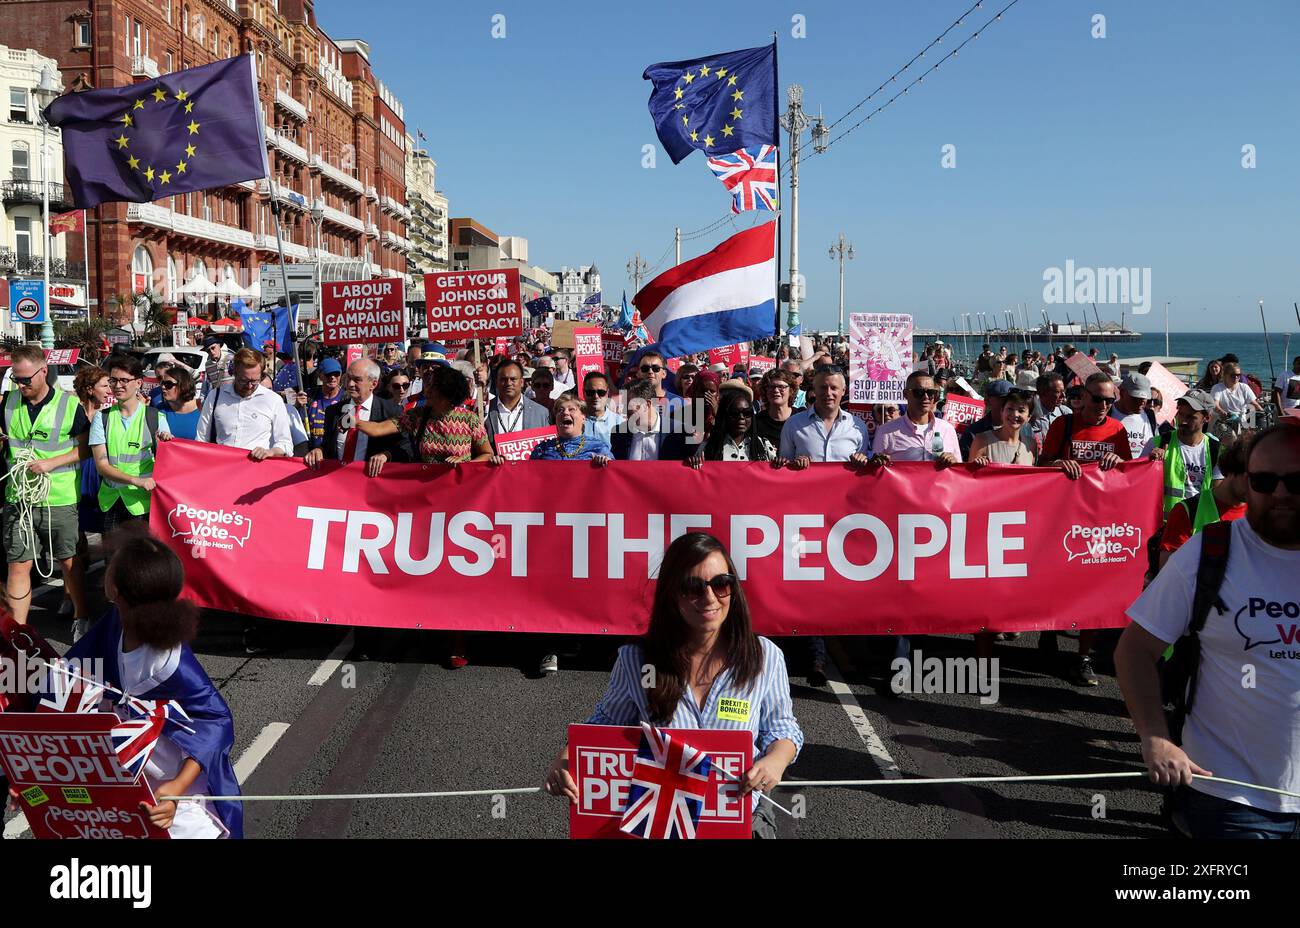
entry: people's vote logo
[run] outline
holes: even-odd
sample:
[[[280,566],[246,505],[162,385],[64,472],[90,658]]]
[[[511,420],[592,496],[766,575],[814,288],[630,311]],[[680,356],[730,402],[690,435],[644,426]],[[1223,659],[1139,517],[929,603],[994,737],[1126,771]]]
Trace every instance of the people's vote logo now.
[[[1287,648],[1300,649],[1300,602],[1267,600],[1261,597],[1250,597],[1245,605],[1238,610],[1234,618],[1235,628],[1244,640],[1244,650],[1248,651],[1258,646],[1280,644],[1284,648],[1270,652],[1271,657],[1283,657],[1300,658],[1300,650],[1286,650]]]
[[[1129,523],[1112,523],[1104,525],[1072,525],[1062,540],[1068,556],[1067,563],[1079,559],[1081,564],[1108,564],[1125,563],[1131,558],[1136,558],[1142,546],[1142,529]]]
[[[251,533],[252,520],[243,514],[222,509],[215,510],[201,509],[181,503],[168,514],[168,523],[172,531],[172,537],[184,537],[184,543],[201,548],[212,548],[220,550],[233,550],[234,544],[244,547]]]
[[[149,839],[149,829],[141,813],[115,808],[74,808],[63,806],[52,806],[46,811],[45,824],[49,830],[63,839]]]

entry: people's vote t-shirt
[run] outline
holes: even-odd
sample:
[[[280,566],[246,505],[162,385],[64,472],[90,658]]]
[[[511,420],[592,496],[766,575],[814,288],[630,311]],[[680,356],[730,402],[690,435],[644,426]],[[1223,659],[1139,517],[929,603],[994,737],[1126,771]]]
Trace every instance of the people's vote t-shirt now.
[[[1218,776],[1300,793],[1300,550],[1285,550],[1264,542],[1245,518],[1233,522],[1228,565],[1220,593],[1227,612],[1212,609],[1200,636],[1202,651],[1195,702],[1184,727],[1183,748],[1192,761]],[[1132,620],[1163,642],[1174,643],[1188,630],[1204,531],[1180,548],[1127,613]],[[1227,800],[1286,814],[1300,814],[1300,799],[1220,783],[1194,779],[1193,789]]]
[[[1154,432],[1151,423],[1151,419],[1145,410],[1125,416],[1113,407],[1112,417],[1123,425],[1128,435],[1131,459],[1136,459],[1141,457],[1149,441],[1153,440]]]
[[[1041,460],[1045,462],[1070,459],[1084,463],[1097,462],[1107,453],[1113,453],[1124,460],[1132,460],[1132,455],[1127,431],[1121,421],[1108,417],[1099,425],[1082,425],[1079,416],[1061,416],[1052,422],[1043,444]],[[1065,428],[1070,421],[1074,424],[1071,437],[1070,448],[1063,448]]]

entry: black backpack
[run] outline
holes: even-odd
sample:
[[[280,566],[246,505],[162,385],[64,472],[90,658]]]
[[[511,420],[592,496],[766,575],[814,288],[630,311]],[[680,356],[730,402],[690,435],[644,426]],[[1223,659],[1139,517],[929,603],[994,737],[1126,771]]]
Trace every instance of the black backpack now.
[[[1162,681],[1163,697],[1170,736],[1174,743],[1181,745],[1184,724],[1193,707],[1196,693],[1201,652],[1199,636],[1213,608],[1222,616],[1228,610],[1219,593],[1229,559],[1232,522],[1220,521],[1205,526],[1201,531],[1202,543],[1197,572],[1191,619],[1187,632],[1173,645],[1173,652],[1163,665]]]

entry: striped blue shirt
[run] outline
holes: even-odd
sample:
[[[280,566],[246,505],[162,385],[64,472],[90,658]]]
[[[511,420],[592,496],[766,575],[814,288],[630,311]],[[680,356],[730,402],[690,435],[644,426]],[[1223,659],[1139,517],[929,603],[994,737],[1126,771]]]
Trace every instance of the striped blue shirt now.
[[[755,759],[766,753],[772,744],[781,739],[793,741],[797,752],[803,748],[804,736],[794,715],[789,681],[783,653],[768,639],[759,637],[763,658],[763,667],[758,677],[742,690],[733,683],[731,669],[724,669],[715,679],[702,709],[688,688],[683,694],[668,728],[749,730],[754,735]],[[644,658],[640,644],[621,646],[606,692],[586,722],[590,724],[627,726],[650,720],[646,690],[642,685]]]

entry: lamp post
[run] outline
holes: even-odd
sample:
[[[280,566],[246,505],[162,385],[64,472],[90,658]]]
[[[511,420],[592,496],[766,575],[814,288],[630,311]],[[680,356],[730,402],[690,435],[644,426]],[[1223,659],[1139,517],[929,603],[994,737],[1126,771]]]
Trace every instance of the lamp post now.
[[[49,230],[49,172],[48,123],[43,112],[60,93],[59,83],[51,67],[47,64],[42,70],[39,84],[34,90],[42,136],[42,205],[43,227],[43,268],[45,303],[45,319],[41,327],[41,344],[44,349],[54,348],[54,332],[51,314],[50,295],[50,254],[51,238]]]
[[[839,259],[839,313],[837,331],[837,335],[842,337],[844,333],[845,308],[844,289],[845,259],[851,260],[855,258],[854,246],[846,240],[845,234],[841,232],[837,243],[832,245],[829,250],[829,255],[832,260]]]
[[[322,251],[323,233],[324,201],[322,192],[322,197],[315,199],[309,214],[316,228],[316,262],[317,266],[316,281],[316,304],[319,310],[323,288],[323,271],[321,255]],[[288,295],[286,293],[286,307],[289,307]]]

